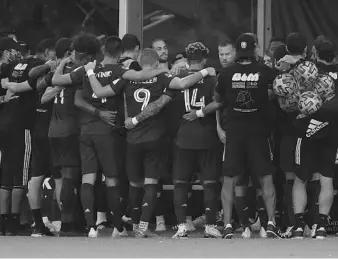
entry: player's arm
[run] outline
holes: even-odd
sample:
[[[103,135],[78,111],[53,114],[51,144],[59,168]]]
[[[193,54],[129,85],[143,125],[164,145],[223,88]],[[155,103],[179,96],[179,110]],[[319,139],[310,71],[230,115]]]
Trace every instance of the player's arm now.
[[[8,82],[8,79],[3,79],[1,80],[2,88],[8,90],[13,93],[18,93],[30,91],[34,89],[33,84],[32,82],[26,81],[19,83],[12,82]]]
[[[156,101],[152,102],[145,107],[142,111],[142,112],[132,118],[127,118],[125,122],[125,125],[127,129],[131,129],[135,127],[136,125],[149,118],[152,117],[157,114],[172,100],[172,96],[166,95],[168,94],[162,94]]]
[[[120,76],[124,79],[132,81],[142,81],[150,79],[155,77],[161,74],[169,71],[168,69],[160,68],[155,68],[157,69],[145,70],[138,71],[132,70],[127,70]]]
[[[49,86],[51,87],[48,87],[42,96],[41,101],[42,105],[43,104],[47,103],[54,99],[57,95],[57,94],[61,92],[64,88],[62,87],[57,86],[53,87]]]
[[[49,63],[48,63],[32,68],[29,72],[29,76],[30,78],[34,78],[36,79],[40,77],[42,75],[48,73],[51,69],[51,65],[50,67]]]
[[[73,84],[72,83],[71,73],[66,74],[63,74],[64,69],[66,65],[72,61],[73,60],[69,57],[67,58],[62,60],[59,65],[56,69],[54,75],[52,79],[52,84],[55,85],[59,85],[64,86]]]
[[[210,67],[211,68],[204,69],[200,71],[193,74],[187,76],[183,78],[176,77],[172,80],[171,81],[169,85],[169,88],[174,89],[179,89],[181,90],[186,89],[194,85],[205,77],[209,75],[211,76],[215,76],[215,69]]]

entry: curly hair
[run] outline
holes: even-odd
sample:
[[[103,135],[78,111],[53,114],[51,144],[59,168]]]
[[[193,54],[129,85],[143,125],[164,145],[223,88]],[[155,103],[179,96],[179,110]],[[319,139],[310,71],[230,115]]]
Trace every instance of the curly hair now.
[[[206,58],[208,58],[207,57],[209,53],[209,49],[200,42],[195,42],[188,45],[185,50],[187,57],[188,60],[191,61],[200,61]]]

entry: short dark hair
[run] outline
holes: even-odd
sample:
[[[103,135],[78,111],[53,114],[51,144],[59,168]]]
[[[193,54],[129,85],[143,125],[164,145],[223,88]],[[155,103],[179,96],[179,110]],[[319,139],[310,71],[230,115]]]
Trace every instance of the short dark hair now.
[[[20,53],[24,56],[26,56],[30,51],[30,49],[27,43],[23,41],[18,41],[18,45],[19,44],[21,48],[20,49]]]
[[[105,52],[109,54],[109,55],[113,57],[117,57],[122,54],[123,50],[123,46],[122,41],[119,37],[115,36],[111,36],[107,38],[104,46]]]
[[[277,62],[281,59],[288,54],[286,47],[286,45],[284,44],[282,45],[280,45],[274,50],[273,57]]]
[[[37,46],[36,49],[36,53],[44,53],[47,49],[52,50],[56,49],[55,48],[55,41],[52,39],[46,39],[42,40]]]
[[[287,49],[290,55],[301,55],[303,54],[305,49],[307,46],[307,41],[306,37],[299,33],[290,33],[286,38],[286,43]]]
[[[254,40],[257,45],[259,44],[259,40],[257,35],[256,34],[251,32],[248,32],[241,35],[248,35],[252,37],[253,37]]]
[[[166,40],[159,38],[157,38],[151,41],[150,49],[151,48],[153,48],[153,45],[157,42],[162,41],[166,44],[167,44]]]
[[[138,46],[140,49],[141,44],[139,40],[136,35],[131,34],[127,34],[123,36],[122,41],[123,47],[125,51],[132,51]]]
[[[99,53],[101,49],[100,42],[96,37],[95,35],[88,33],[81,33],[76,36],[75,37],[73,43],[73,48],[76,52],[87,55],[88,56],[95,56]]]
[[[226,47],[230,45],[235,48],[236,46],[235,47],[235,42],[231,40],[224,40],[226,41],[222,41],[217,45],[220,47]]]
[[[285,38],[283,37],[272,37],[270,40],[269,44],[270,42],[270,44],[274,42],[280,42],[284,44],[285,44]]]
[[[69,51],[72,51],[72,40],[69,38],[61,38],[56,42],[55,47],[56,57],[59,59],[64,58],[65,54]]]
[[[316,49],[319,59],[323,60],[327,62],[331,62],[334,60],[336,52],[336,46],[333,41],[329,38],[323,35],[319,36],[318,36],[314,42],[314,46]]]
[[[151,48],[147,48],[141,51],[139,59],[140,59],[140,64],[141,66],[148,65],[154,65],[159,59],[159,57],[156,51]]]

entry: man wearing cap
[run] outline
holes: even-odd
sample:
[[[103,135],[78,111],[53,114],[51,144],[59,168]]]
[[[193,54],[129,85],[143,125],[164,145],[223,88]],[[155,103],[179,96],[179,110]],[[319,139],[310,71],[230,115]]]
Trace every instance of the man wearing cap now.
[[[215,100],[224,104],[224,109],[227,109],[226,120],[227,118],[227,155],[223,164],[223,177],[222,200],[224,212],[230,211],[233,201],[233,189],[239,177],[250,168],[253,177],[259,178],[262,187],[264,200],[266,205],[269,221],[267,227],[267,232],[270,237],[274,237],[278,236],[278,231],[275,224],[275,191],[272,178],[272,174],[274,170],[271,159],[271,152],[268,140],[270,131],[267,111],[269,102],[268,91],[275,77],[275,72],[271,69],[263,64],[258,63],[256,57],[256,51],[257,45],[253,36],[248,34],[243,34],[236,40],[236,61],[234,65],[223,69],[219,76],[218,83],[215,93]],[[233,236],[233,230],[230,222],[231,216],[229,214],[225,223],[224,238],[230,238]]]

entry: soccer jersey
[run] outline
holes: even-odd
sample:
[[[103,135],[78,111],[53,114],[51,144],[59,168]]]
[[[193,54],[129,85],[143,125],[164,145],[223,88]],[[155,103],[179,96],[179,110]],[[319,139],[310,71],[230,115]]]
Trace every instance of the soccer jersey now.
[[[121,84],[113,85],[113,89],[116,93],[120,93],[124,89],[126,97],[127,111],[129,117],[133,117],[137,115],[150,103],[158,99],[163,93],[173,98],[174,98],[176,92],[167,88],[173,78],[170,74],[163,73],[153,78],[140,82],[129,82],[125,87]],[[164,123],[165,118],[161,111],[160,113],[140,123],[132,130],[128,131],[127,138],[127,142],[134,144],[149,142],[157,140],[164,136],[166,134],[165,121]]]
[[[138,62],[128,57],[122,57],[124,58],[119,59],[118,63],[125,66],[126,69],[129,69],[137,71],[141,71],[142,69]],[[129,62],[126,62],[127,61]]]
[[[75,134],[79,132],[77,121],[77,117],[78,111],[74,104],[74,99],[77,85],[73,85],[69,86],[65,86],[63,90],[56,95],[54,100],[53,105],[52,115],[49,127],[49,137],[57,137],[57,138],[70,136]],[[75,64],[66,66],[64,70],[64,74],[69,73],[79,67]],[[52,85],[52,78],[54,73],[50,72],[45,78],[46,84],[50,86]]]
[[[176,138],[176,142],[177,146],[183,149],[210,149],[218,143],[218,138],[216,128],[216,117],[215,113],[206,115],[206,116],[193,121],[188,121],[182,118],[180,124]],[[213,101],[214,88],[217,82],[217,77],[206,77],[200,81],[192,87],[183,91],[184,98],[179,105],[183,108],[186,113],[188,113],[192,110],[198,110],[204,107]],[[194,73],[192,70],[190,73]]]
[[[218,83],[216,90],[225,105],[226,110],[227,130],[232,130],[238,133],[242,132],[247,134],[252,133],[269,133],[269,105],[268,90],[271,86],[276,75],[275,70],[257,62],[252,62],[251,64],[245,64],[235,63],[228,67],[223,69],[219,76]]]
[[[92,105],[96,108],[103,111],[117,111],[116,126],[113,126],[108,124],[96,116],[82,111],[79,112],[79,121],[81,128],[81,134],[106,134],[114,130],[120,130],[123,125],[124,118],[124,114],[121,110],[123,99],[122,95],[116,95],[111,97],[103,98],[98,98],[92,90],[89,80],[85,73],[84,69],[79,69],[70,73],[73,83],[82,82],[78,88],[82,90],[83,97],[85,101]],[[105,86],[113,83],[114,80],[120,79],[126,70],[122,66],[118,64],[111,64],[105,65],[99,64],[94,70],[96,77],[102,86]]]
[[[30,129],[34,126],[36,115],[36,110],[38,99],[38,94],[36,90],[36,86],[37,80],[29,78],[29,71],[33,68],[40,65],[45,64],[42,60],[32,57],[26,59],[12,62],[8,64],[2,64],[0,70],[0,78],[9,78],[9,82],[14,82],[19,83],[27,81],[34,90],[20,93],[17,93],[18,98],[12,100],[4,105],[4,109],[2,111],[0,122],[1,126],[0,127],[4,127],[4,129],[10,129],[13,127],[21,127],[26,129]]]

